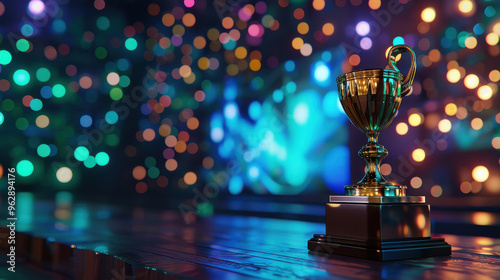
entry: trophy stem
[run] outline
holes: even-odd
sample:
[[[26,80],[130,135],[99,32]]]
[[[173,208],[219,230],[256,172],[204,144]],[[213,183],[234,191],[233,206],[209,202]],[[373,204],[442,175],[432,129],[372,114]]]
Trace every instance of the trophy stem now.
[[[355,185],[345,187],[346,195],[357,196],[406,196],[406,186],[402,186],[394,185],[386,181],[386,180],[381,173],[380,168],[380,163],[382,159],[386,157],[388,153],[384,146],[380,145],[378,142],[378,137],[380,132],[374,131],[370,131],[366,133],[369,142],[364,146],[361,149],[357,154],[364,159],[366,163],[366,172],[362,180]]]

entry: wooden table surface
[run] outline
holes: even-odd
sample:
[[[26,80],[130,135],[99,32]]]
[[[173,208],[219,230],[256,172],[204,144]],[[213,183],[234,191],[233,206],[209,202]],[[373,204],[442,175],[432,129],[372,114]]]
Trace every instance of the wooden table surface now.
[[[500,279],[500,239],[485,237],[470,237],[450,235],[442,235],[453,247],[453,256],[388,262],[380,262],[344,257],[313,254],[307,251],[307,241],[316,233],[324,233],[324,224],[311,222],[219,214],[187,224],[177,211],[151,211],[140,208],[127,209],[101,205],[79,204],[57,210],[51,203],[38,203],[34,217],[24,217],[28,222],[19,220],[16,236],[17,273],[7,273],[6,254],[1,253],[0,278],[13,279],[40,279],[238,279],[468,279]],[[0,247],[5,250],[8,231],[3,227],[0,232]]]

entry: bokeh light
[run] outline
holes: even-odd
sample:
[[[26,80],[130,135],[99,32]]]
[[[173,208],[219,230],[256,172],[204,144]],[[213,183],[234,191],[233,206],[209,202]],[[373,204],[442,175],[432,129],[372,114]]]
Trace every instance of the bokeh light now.
[[[489,170],[484,166],[476,166],[472,171],[472,177],[475,181],[480,182],[485,182],[489,177]]]

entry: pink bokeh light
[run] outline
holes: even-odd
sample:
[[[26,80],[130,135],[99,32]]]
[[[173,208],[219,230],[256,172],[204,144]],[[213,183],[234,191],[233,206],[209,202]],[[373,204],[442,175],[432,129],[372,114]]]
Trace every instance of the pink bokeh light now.
[[[45,4],[42,1],[38,0],[32,0],[28,5],[28,7],[29,11],[33,14],[38,15],[44,12],[45,8]]]
[[[184,0],[184,5],[188,8],[190,8],[194,6],[195,2],[195,0]]]

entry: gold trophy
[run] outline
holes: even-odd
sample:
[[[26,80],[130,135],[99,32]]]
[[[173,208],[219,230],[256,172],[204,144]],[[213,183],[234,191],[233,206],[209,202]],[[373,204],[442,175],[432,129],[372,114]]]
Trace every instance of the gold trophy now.
[[[368,136],[368,142],[357,154],[366,161],[366,173],[362,180],[353,185],[345,186],[345,196],[331,196],[326,206],[326,235],[315,234],[308,242],[308,249],[312,251],[384,261],[425,257],[451,255],[451,246],[441,238],[431,238],[430,223],[430,207],[425,202],[425,196],[406,196],[406,186],[387,182],[380,172],[380,161],[388,155],[387,150],[377,142],[379,133],[391,124],[401,103],[402,98],[410,92],[416,71],[416,59],[413,50],[405,45],[392,46],[387,55],[389,69],[374,69],[353,71],[342,75],[337,78],[340,100],[346,114],[352,123]],[[407,51],[411,56],[411,65],[408,73],[405,77],[396,66],[396,56]]]

